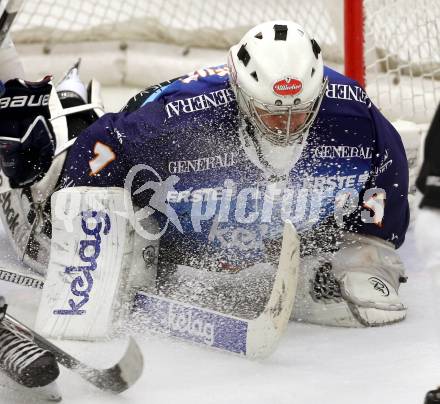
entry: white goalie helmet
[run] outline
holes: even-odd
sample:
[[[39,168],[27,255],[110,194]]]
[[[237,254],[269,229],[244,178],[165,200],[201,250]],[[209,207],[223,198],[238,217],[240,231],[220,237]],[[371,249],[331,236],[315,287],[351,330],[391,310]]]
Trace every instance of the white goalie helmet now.
[[[301,142],[315,119],[325,92],[327,81],[323,76],[324,70],[321,49],[315,40],[311,39],[301,26],[290,21],[277,20],[259,24],[246,33],[239,43],[231,47],[228,58],[228,64],[230,71],[230,82],[241,111],[270,143],[279,146],[289,145]]]

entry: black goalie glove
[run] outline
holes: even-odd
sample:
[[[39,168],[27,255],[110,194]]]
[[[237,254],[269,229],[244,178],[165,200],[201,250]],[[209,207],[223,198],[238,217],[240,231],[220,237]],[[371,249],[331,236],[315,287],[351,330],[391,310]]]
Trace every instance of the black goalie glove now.
[[[440,105],[439,105],[432,121],[426,137],[424,151],[424,157],[423,164],[416,182],[417,187],[424,195],[420,206],[425,207],[440,208],[440,163],[438,157],[440,150],[440,139],[439,135],[440,125]]]
[[[50,122],[49,99],[52,87],[49,76],[39,82],[33,83],[17,79],[10,80],[5,83],[5,91],[0,100],[0,167],[9,180],[11,188],[18,188],[31,185],[41,179],[49,168],[53,159],[56,145],[52,127]]]
[[[0,200],[1,204],[0,215],[8,237],[19,257],[23,262],[41,275],[46,274],[51,244],[51,230],[50,197],[59,187],[59,182],[69,148],[74,144],[78,135],[104,113],[99,94],[99,83],[92,79],[87,89],[78,76],[78,62],[67,73],[55,88],[51,81],[51,77],[47,77],[40,82],[32,83],[17,79],[5,82],[5,92],[0,98]]]

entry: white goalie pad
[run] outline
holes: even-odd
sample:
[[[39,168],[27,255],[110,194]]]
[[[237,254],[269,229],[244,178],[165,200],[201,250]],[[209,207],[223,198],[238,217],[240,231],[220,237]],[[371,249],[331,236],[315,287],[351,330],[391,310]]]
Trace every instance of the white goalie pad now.
[[[120,188],[105,188],[78,187],[61,189],[52,196],[52,244],[47,276],[37,317],[36,331],[48,337],[93,340],[107,337],[118,325],[118,320],[123,315],[124,298],[127,294],[129,272],[131,264],[134,233],[125,212],[124,197],[125,190]]]

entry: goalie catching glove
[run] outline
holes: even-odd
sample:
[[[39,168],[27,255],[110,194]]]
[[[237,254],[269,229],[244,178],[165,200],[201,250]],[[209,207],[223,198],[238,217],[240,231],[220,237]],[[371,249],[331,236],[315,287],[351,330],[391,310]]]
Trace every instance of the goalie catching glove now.
[[[343,245],[336,253],[315,257],[307,257],[302,259],[298,293],[293,313],[295,320],[324,325],[354,327],[385,325],[401,321],[405,318],[407,309],[401,301],[398,292],[400,283],[406,281],[403,265],[391,244],[374,237],[351,233],[345,233]]]

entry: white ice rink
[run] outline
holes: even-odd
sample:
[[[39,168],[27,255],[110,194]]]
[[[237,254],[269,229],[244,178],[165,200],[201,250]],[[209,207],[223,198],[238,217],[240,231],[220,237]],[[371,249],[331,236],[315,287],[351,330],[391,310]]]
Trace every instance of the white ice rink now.
[[[100,392],[67,369],[62,368],[58,381],[64,403],[99,404],[208,404],[212,403],[261,404],[315,404],[319,403],[340,404],[422,404],[425,392],[440,383],[440,339],[435,326],[436,322],[430,274],[423,266],[423,261],[415,252],[413,231],[409,231],[406,242],[400,251],[407,267],[409,280],[401,289],[401,293],[409,308],[407,319],[402,323],[381,328],[361,329],[341,329],[291,323],[276,352],[265,361],[252,361],[219,351],[215,351],[158,335],[146,335],[138,340],[144,353],[145,367],[142,378],[129,390],[117,397]],[[56,341],[62,348],[91,365],[108,367],[118,360],[125,346],[123,341],[93,343]],[[0,293],[5,295],[10,306],[10,313],[31,325],[40,292],[6,283],[0,283]],[[1,268],[16,264],[7,241],[3,237],[0,241]],[[10,404],[30,402],[12,397],[3,389],[0,393],[0,404]]]

